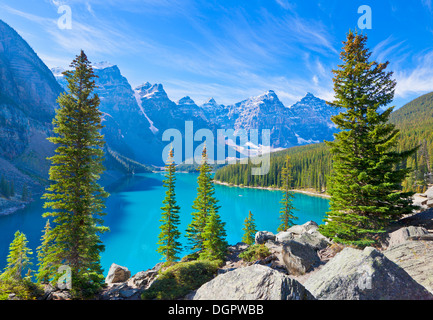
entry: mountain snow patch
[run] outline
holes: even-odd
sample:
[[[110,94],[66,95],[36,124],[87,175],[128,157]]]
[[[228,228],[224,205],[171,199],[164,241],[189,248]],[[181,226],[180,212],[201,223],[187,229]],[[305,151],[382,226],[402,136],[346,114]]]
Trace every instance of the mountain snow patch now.
[[[141,98],[139,92],[135,91],[134,92],[134,96],[141,111],[144,116],[145,116],[149,123],[149,129],[153,132],[151,133],[156,134],[159,130],[159,129],[155,127],[153,121],[150,120],[150,119],[144,111],[144,108],[142,107]]]
[[[306,140],[302,138],[297,134],[295,132],[295,135],[297,139],[297,143],[301,145],[301,144],[305,144],[320,143],[320,141],[311,139],[307,140]]]

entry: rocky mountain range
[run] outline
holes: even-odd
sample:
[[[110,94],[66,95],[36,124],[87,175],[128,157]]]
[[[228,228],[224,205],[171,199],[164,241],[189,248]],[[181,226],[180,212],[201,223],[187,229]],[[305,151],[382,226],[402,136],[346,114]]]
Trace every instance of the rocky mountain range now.
[[[239,131],[257,129],[259,133],[264,129],[270,129],[270,150],[285,148],[306,144],[315,143],[333,139],[333,134],[337,131],[330,119],[332,115],[337,114],[338,110],[328,105],[322,100],[309,93],[297,103],[289,107],[284,106],[274,91],[270,90],[258,96],[249,98],[231,105],[218,104],[212,97],[202,105],[197,105],[188,95],[176,102],[171,100],[164,89],[162,84],[151,84],[147,82],[133,89],[122,74],[117,66],[104,63],[99,63],[105,67],[95,67],[95,73],[98,77],[96,81],[98,88],[96,92],[101,98],[101,109],[106,115],[106,119],[114,119],[118,127],[113,124],[108,126],[116,129],[106,136],[110,145],[116,145],[127,155],[145,163],[156,165],[162,165],[162,148],[168,143],[162,141],[162,135],[166,129],[177,129],[185,136],[185,121],[192,121],[194,131],[204,128],[210,129],[216,137],[218,129]],[[114,132],[122,132],[129,150],[113,140]],[[57,68],[52,70],[61,85],[65,86],[61,69]],[[156,155],[158,158],[151,158],[150,155]],[[149,148],[155,151],[149,154]],[[139,153],[145,149],[145,154]]]
[[[29,45],[21,38],[19,34],[8,25],[0,20],[0,174],[5,176],[9,180],[14,180],[15,190],[21,190],[23,185],[27,185],[31,188],[36,188],[43,180],[48,178],[49,163],[45,158],[53,153],[54,147],[46,138],[51,134],[51,124],[54,114],[57,98],[62,91],[62,89],[47,66],[41,61]]]
[[[147,82],[133,89],[116,65],[104,62],[93,65],[96,76],[97,92],[101,100],[100,108],[103,113],[104,134],[106,139],[108,164],[109,169],[124,171],[135,171],[140,164],[158,166],[163,165],[162,150],[171,142],[161,140],[166,129],[178,129],[185,138],[185,121],[192,121],[194,133],[199,129],[210,129],[214,134],[219,129],[248,130],[255,129],[260,130],[269,129],[271,133],[271,150],[284,148],[331,139],[336,130],[329,118],[338,111],[310,93],[291,107],[284,106],[274,91],[270,90],[262,94],[231,105],[220,105],[212,97],[202,105],[197,105],[188,95],[176,102],[171,100],[161,84],[151,84]],[[43,185],[48,176],[49,161],[46,159],[53,154],[54,146],[45,139],[52,134],[52,122],[55,112],[57,96],[68,89],[61,68],[49,69],[20,35],[0,19],[0,163],[0,173],[19,184]],[[215,148],[226,148],[226,141]],[[195,141],[194,147],[203,141]]]

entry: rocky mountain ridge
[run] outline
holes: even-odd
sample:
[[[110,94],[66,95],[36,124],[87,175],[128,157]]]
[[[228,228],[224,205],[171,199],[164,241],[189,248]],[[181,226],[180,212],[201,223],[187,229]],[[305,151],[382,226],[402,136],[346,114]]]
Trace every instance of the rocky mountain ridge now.
[[[109,65],[95,69],[95,74],[99,76],[97,80],[98,89],[96,91],[101,97],[101,110],[111,115],[119,111],[119,106],[108,106],[103,97],[116,96],[119,101],[123,100],[123,105],[125,112],[134,109],[135,119],[140,119],[144,117],[147,121],[145,129],[140,122],[142,136],[150,136],[146,129],[150,129],[155,139],[161,142],[163,132],[168,129],[177,129],[185,136],[185,121],[193,121],[194,130],[205,128],[210,129],[216,137],[216,129],[233,129],[236,133],[245,130],[257,129],[260,133],[263,129],[269,129],[271,134],[270,145],[271,149],[284,148],[300,145],[319,142],[333,139],[333,135],[337,130],[330,120],[331,116],[338,113],[336,109],[330,106],[324,101],[309,93],[297,103],[289,107],[284,106],[274,91],[270,90],[258,96],[249,98],[231,105],[220,105],[212,97],[202,105],[198,105],[188,95],[175,102],[170,99],[162,84],[152,84],[147,82],[133,89],[133,93],[122,90],[123,86],[130,87],[116,65]],[[58,68],[53,68],[53,72],[60,83],[64,82]],[[99,75],[111,72],[114,76],[110,78]],[[161,165],[162,160],[151,163]],[[133,96],[136,102],[130,102]],[[113,89],[117,81],[118,87]],[[116,92],[124,93],[120,95]]]
[[[30,46],[21,38],[17,32],[4,22],[0,20],[0,164],[0,175],[4,175],[7,180],[14,182],[15,190],[20,192],[25,185],[33,191],[37,190],[48,177],[49,162],[46,158],[53,153],[53,145],[45,139],[51,135],[53,117],[57,98],[62,91],[62,89],[47,66],[42,62]]]

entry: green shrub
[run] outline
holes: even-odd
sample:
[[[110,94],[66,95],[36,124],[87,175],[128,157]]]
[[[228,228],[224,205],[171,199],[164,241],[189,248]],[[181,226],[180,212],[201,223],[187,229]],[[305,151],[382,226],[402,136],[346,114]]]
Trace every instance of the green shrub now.
[[[239,257],[246,261],[251,262],[261,259],[263,259],[270,255],[271,253],[267,247],[263,244],[256,244],[249,246],[245,251],[240,254],[239,253]]]
[[[35,300],[39,296],[43,295],[43,290],[41,285],[32,282],[29,277],[27,277],[20,280],[0,279],[0,300],[7,300],[10,294],[15,294],[15,298],[21,300]]]
[[[172,266],[161,272],[157,280],[152,284],[150,288],[144,291],[141,298],[147,300],[151,299],[166,300],[171,300],[183,297],[191,291],[199,288],[203,284],[211,280],[215,275],[217,270],[222,263],[220,260],[215,261],[203,260],[198,261],[180,262]]]

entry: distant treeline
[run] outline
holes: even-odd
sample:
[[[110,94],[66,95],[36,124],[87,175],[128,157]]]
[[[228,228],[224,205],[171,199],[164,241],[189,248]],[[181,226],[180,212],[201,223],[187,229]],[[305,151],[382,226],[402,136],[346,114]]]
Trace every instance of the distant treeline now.
[[[318,144],[309,145],[290,148],[279,152],[272,153],[270,159],[270,170],[268,174],[264,175],[251,175],[251,169],[258,166],[251,163],[247,164],[233,164],[220,169],[216,172],[214,178],[215,180],[239,185],[261,187],[281,187],[281,170],[283,166],[286,155],[290,156],[292,167],[292,188],[298,189],[303,188],[313,189],[320,191],[326,189],[327,177],[331,169],[331,156],[327,146],[323,143]]]
[[[332,166],[332,159],[329,149],[324,142],[318,144],[295,147],[271,154],[270,169],[268,174],[261,176],[251,175],[251,169],[256,166],[250,162],[249,164],[235,164],[226,166],[218,170],[215,175],[214,180],[238,185],[264,187],[281,187],[281,172],[286,154],[290,155],[293,168],[292,173],[293,177],[292,188],[299,189],[313,189],[317,191],[322,191],[326,190],[328,179]],[[403,182],[402,187],[404,191],[425,192],[430,178],[430,174],[433,170],[433,92],[416,99],[392,113],[390,119],[400,130],[400,134],[397,151],[407,150],[419,145],[419,150],[400,165],[403,167],[410,167],[414,169],[411,175]]]
[[[0,181],[0,195],[8,199],[15,196],[15,188],[13,180],[9,181],[2,175]]]
[[[0,179],[0,196],[9,199],[13,198],[17,196],[15,188],[15,184],[13,180],[7,180],[3,174],[2,175]],[[25,183],[22,188],[22,191],[20,197],[18,198],[22,201],[27,201],[31,199],[31,193],[29,188]]]
[[[152,172],[152,167],[142,164],[123,155],[113,150],[107,145],[105,145],[105,154],[106,156],[104,165],[108,168],[116,168],[121,171],[128,174]]]

